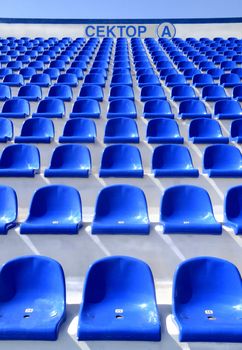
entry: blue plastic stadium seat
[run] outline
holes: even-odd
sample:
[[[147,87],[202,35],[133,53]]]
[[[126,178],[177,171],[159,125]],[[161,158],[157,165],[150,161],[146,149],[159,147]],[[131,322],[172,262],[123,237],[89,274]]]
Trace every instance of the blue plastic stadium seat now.
[[[160,73],[160,79],[164,80],[168,75],[174,74],[178,74],[178,73],[175,68],[163,68],[165,69],[161,69],[159,73]]]
[[[189,141],[193,141],[192,142],[197,144],[216,143],[225,143],[225,144],[229,143],[229,138],[223,136],[219,123],[215,120],[204,118],[199,118],[191,121],[189,128]]]
[[[125,85],[132,86],[132,79],[130,74],[114,74],[112,77],[110,85],[112,87],[118,85]]]
[[[228,60],[228,61],[221,62],[221,63],[220,67],[226,71],[230,71],[235,68],[237,67],[237,66],[236,62]]]
[[[15,138],[15,143],[50,143],[53,141],[54,137],[54,125],[52,121],[50,119],[46,118],[33,118],[26,120],[23,125],[20,136],[16,137]]]
[[[0,143],[5,143],[12,140],[13,138],[13,124],[11,120],[4,118],[0,118]]]
[[[165,190],[161,204],[161,212],[160,219],[164,229],[164,233],[175,233],[221,234],[222,232],[222,225],[216,221],[213,212],[211,201],[209,195],[205,189],[196,186],[186,185],[179,185],[177,186],[171,187]]]
[[[152,100],[150,100],[145,102],[143,112],[144,118],[158,118],[162,117],[165,118],[169,118],[173,119],[174,118],[174,114],[172,112],[171,107],[168,101],[164,100],[156,99]]]
[[[214,83],[212,75],[208,74],[197,74],[193,76],[192,83],[194,86],[199,88],[202,87],[209,85],[213,85]]]
[[[222,100],[216,102],[214,108],[214,114],[216,118],[221,119],[232,119],[241,118],[242,116],[242,110],[240,104],[237,100]]]
[[[77,118],[81,117],[88,118],[100,118],[100,114],[101,112],[99,104],[97,100],[89,99],[83,99],[79,100],[78,100],[74,103],[72,111],[70,114],[70,118]]]
[[[30,84],[33,85],[37,85],[43,87],[49,87],[51,84],[51,80],[49,75],[45,73],[41,73],[43,74],[36,74],[32,75],[31,79],[30,80]]]
[[[179,144],[184,142],[184,141],[183,137],[181,137],[177,123],[173,120],[172,119],[160,118],[156,118],[158,119],[153,119],[149,121],[147,128],[146,136],[148,143],[170,143]]]
[[[224,86],[225,87],[233,87],[237,85],[241,84],[240,79],[240,78],[237,74],[233,73],[228,73],[226,74],[222,74],[220,78],[220,84]]]
[[[20,88],[18,92],[18,98],[20,98],[24,99],[28,101],[37,101],[41,100],[42,96],[42,94],[41,87],[37,85],[27,85],[20,87]]]
[[[106,83],[105,78],[102,74],[88,74],[85,76],[84,83],[86,85],[98,85],[102,87],[104,87]]]
[[[211,145],[206,148],[204,152],[203,161],[203,172],[207,174],[210,177],[229,177],[233,178],[238,177],[242,177],[242,156],[239,149],[234,146],[230,145]]]
[[[67,145],[62,145],[57,147],[54,151],[52,155],[50,166],[44,173],[45,177],[88,177],[91,167],[91,158],[90,153],[87,147],[80,145],[65,144]]]
[[[19,61],[15,60],[17,61],[12,61],[8,62],[7,66],[5,67],[10,68],[14,71],[18,71],[22,68],[23,64],[21,61]]]
[[[143,102],[154,99],[166,99],[166,96],[164,91],[162,87],[158,85],[146,85],[141,88],[140,100]]]
[[[78,85],[78,79],[76,75],[72,73],[64,73],[59,75],[57,80],[57,84],[63,85],[67,85],[71,87],[77,87]]]
[[[51,86],[49,91],[47,99],[50,98],[55,98],[59,99],[63,101],[71,101],[73,97],[72,90],[70,86],[68,85],[54,85],[52,86]]]
[[[140,75],[138,79],[138,83],[139,87],[142,87],[148,85],[161,85],[160,81],[157,75],[153,74],[143,74],[141,75]]]
[[[224,225],[233,228],[235,234],[237,235],[241,235],[242,233],[242,214],[241,210],[242,190],[242,186],[240,186],[242,185],[236,186],[229,189],[226,195],[224,205]]]
[[[8,68],[0,68],[0,78],[2,79],[7,75],[12,74],[12,69]]]
[[[57,60],[59,59],[55,60],[54,60],[50,62],[49,67],[50,68],[56,68],[60,70],[60,71],[64,71],[66,66],[65,62],[61,60]]]
[[[179,145],[174,144],[172,145],[162,145],[155,148],[152,159],[152,170],[155,177],[198,177],[199,175],[198,169],[194,168],[191,156],[189,151],[186,147]]]
[[[171,93],[171,98],[175,101],[181,101],[189,99],[198,99],[194,90],[191,86],[185,85],[177,85],[173,87]]]
[[[105,143],[139,143],[139,138],[137,126],[136,122],[133,119],[121,117],[117,117],[119,118],[113,118],[107,121],[105,129],[104,140]]]
[[[5,101],[9,99],[11,99],[12,94],[11,93],[11,88],[9,86],[2,84],[0,84],[0,101]]]
[[[83,118],[75,118],[67,121],[64,128],[63,134],[64,135],[59,137],[59,143],[94,143],[96,138],[96,128],[95,123],[91,120]]]
[[[80,91],[79,95],[77,99],[94,99],[100,102],[104,101],[103,100],[103,91],[101,87],[102,86],[96,85],[83,85]]]
[[[14,99],[14,98],[6,101],[3,106],[0,115],[0,117],[11,118],[24,118],[30,115],[30,107],[28,101],[23,99]]]
[[[171,87],[173,87],[177,85],[187,85],[187,82],[185,76],[182,74],[170,74],[166,76],[165,81],[166,86]]]
[[[99,68],[91,68],[89,72],[91,74],[102,74],[104,77],[106,81],[107,79],[107,71],[105,69]],[[127,72],[124,73],[127,74]],[[119,70],[118,71],[119,73]]]
[[[10,229],[16,226],[16,222],[18,213],[18,208],[17,197],[15,191],[11,187],[7,186],[0,185],[0,234],[7,234],[9,229]],[[0,338],[1,340],[1,335]]]
[[[242,119],[238,119],[233,121],[232,120],[230,132],[231,136],[231,141],[234,141],[238,143],[242,143]]]
[[[47,99],[40,101],[37,109],[37,113],[33,113],[32,116],[33,117],[37,117],[56,118],[62,118],[65,114],[65,106],[63,101],[59,99],[55,98],[51,98]]]
[[[60,185],[50,185],[38,189],[33,196],[28,217],[25,222],[20,225],[20,234],[77,234],[82,225],[82,208],[81,199],[78,191],[74,188],[70,186]]]
[[[241,309],[236,305],[240,305],[241,295],[242,291],[241,286],[241,276],[236,266],[229,262],[215,257],[197,257],[187,260],[179,265],[174,276],[173,285],[173,294],[172,309],[175,320],[179,328],[179,340],[182,342],[218,342],[241,343],[242,337],[241,324],[242,326]]]
[[[66,314],[65,279],[63,270],[60,264],[56,261],[46,257],[40,256],[23,256],[9,261],[2,266],[0,271],[1,287],[1,306],[0,308],[2,316],[0,322],[0,340],[57,340],[60,326],[65,320]]]
[[[231,98],[226,94],[226,92],[223,86],[217,85],[209,85],[202,88],[202,98],[206,101],[212,102],[222,100]]]
[[[139,150],[135,146],[119,144],[120,145],[111,145],[105,148],[103,152],[100,170],[98,175],[101,177],[143,177],[143,169],[141,156]]]
[[[242,100],[242,85],[237,85],[239,86],[235,86],[233,89],[233,98],[241,102]]]
[[[199,74],[202,72],[199,69],[195,68],[187,68],[189,69],[185,69],[183,73],[183,74],[187,80],[193,79],[193,76],[197,74]]]
[[[24,85],[24,80],[22,75],[18,74],[8,74],[4,76],[2,84],[8,85],[9,86],[18,87]]]
[[[135,104],[132,100],[126,99],[117,99],[119,100],[114,100],[110,102],[107,114],[107,118],[124,117],[132,118],[136,118],[137,117],[137,113]]]
[[[97,199],[94,218],[92,226],[92,234],[149,234],[150,228],[146,198],[142,190],[137,187],[129,185],[112,185],[101,190]]]
[[[43,61],[39,60],[37,60],[30,62],[28,65],[28,67],[33,68],[37,71],[43,71],[43,70],[45,66]]]
[[[134,93],[132,87],[128,85],[116,85],[112,87],[111,88],[110,90],[109,101],[111,101],[119,99],[127,99],[134,100]]]
[[[207,112],[206,108],[203,102],[199,100],[185,100],[181,102],[179,108],[179,117],[182,119],[192,119],[204,117],[205,118],[211,118],[211,114]]]
[[[21,69],[19,73],[22,75],[25,80],[27,80],[31,79],[31,78],[35,73],[36,75],[36,69],[32,67],[25,67]]]
[[[74,74],[78,80],[82,80],[84,77],[83,70],[80,68],[76,67],[72,67],[68,69],[67,69],[66,73],[70,74]]]
[[[239,68],[235,68],[231,70],[231,73],[233,73],[237,74],[240,78],[241,80],[242,76],[242,67],[237,67]]]
[[[159,341],[161,338],[161,329],[158,310],[156,300],[154,282],[151,270],[147,264],[140,260],[131,257],[123,256],[113,256],[96,261],[90,268],[86,277],[85,286],[83,294],[83,301],[80,310],[78,328],[78,340],[132,340]],[[122,305],[118,309],[117,305]]]
[[[0,177],[34,177],[40,170],[40,155],[38,150],[35,146],[29,145],[24,145],[10,145],[5,148],[2,153],[0,161]]]
[[[48,74],[49,75],[51,80],[57,80],[57,79],[60,74],[60,72],[58,68],[46,68],[43,72],[44,74]]]

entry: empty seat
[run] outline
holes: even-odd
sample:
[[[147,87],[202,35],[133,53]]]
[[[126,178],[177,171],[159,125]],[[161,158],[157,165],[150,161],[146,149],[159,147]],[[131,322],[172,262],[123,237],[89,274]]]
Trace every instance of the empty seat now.
[[[192,119],[204,117],[207,118],[211,118],[211,114],[207,112],[206,108],[203,102],[199,100],[185,100],[181,102],[179,108],[179,117],[182,119]]]
[[[8,74],[4,76],[3,81],[2,83],[9,86],[18,87],[24,85],[24,83],[23,76],[20,74]]]
[[[71,87],[77,87],[78,85],[78,79],[76,75],[72,73],[64,73],[66,74],[61,74],[59,75],[57,80],[57,84],[63,85],[67,85]]]
[[[85,76],[84,83],[86,85],[98,85],[102,87],[104,87],[106,83],[105,81],[105,77],[101,74],[94,74],[90,73],[92,74],[88,74]]]
[[[239,102],[235,100],[222,100],[216,102],[214,108],[214,114],[216,118],[221,119],[232,119],[241,118],[242,116],[242,110]]]
[[[6,186],[0,185],[0,234],[7,234],[8,230],[14,227],[15,227],[18,213],[18,208],[17,197],[15,192],[13,188]],[[1,335],[0,338],[1,340]]]
[[[2,316],[0,323],[0,340],[57,340],[59,329],[61,325],[65,320],[66,314],[66,302],[65,279],[63,270],[60,264],[56,261],[46,257],[36,256],[23,256],[9,261],[2,266],[0,271],[1,283],[1,306],[0,308]]]
[[[226,92],[223,86],[217,85],[209,85],[202,88],[202,98],[206,101],[217,101],[230,98],[227,96]]]
[[[30,101],[37,101],[41,100],[42,96],[42,94],[41,87],[37,85],[27,85],[20,87],[20,88],[18,92],[18,98],[21,98]]]
[[[76,118],[67,121],[64,128],[63,134],[59,139],[59,143],[94,143],[96,138],[96,128],[95,124],[92,120],[81,118]]]
[[[211,201],[208,192],[204,189],[196,186],[186,185],[179,185],[177,186],[171,187],[165,190],[161,203],[161,214],[160,219],[164,229],[164,233],[175,233],[221,234],[222,232],[222,225],[216,221],[213,212]]]
[[[143,177],[143,169],[141,156],[138,148],[134,146],[129,145],[125,145],[119,144],[121,145],[112,145],[105,148],[103,152],[99,174],[100,177]]]
[[[182,74],[171,74],[166,76],[165,81],[166,86],[171,87],[173,87],[177,85],[187,85],[187,82],[185,76]]]
[[[229,73],[227,74],[222,74],[220,78],[220,84],[224,86],[225,87],[233,87],[240,84],[240,78],[237,74],[233,73]]]
[[[166,99],[166,96],[163,89],[160,85],[146,85],[141,88],[140,100],[143,102],[154,99]]]
[[[2,110],[0,114],[0,117],[11,118],[24,118],[30,115],[30,106],[27,100],[23,99],[8,99],[4,104],[2,108]]]
[[[105,129],[104,140],[105,143],[139,143],[139,138],[137,126],[136,122],[133,119],[121,117],[117,117],[119,118],[113,118],[107,121]]]
[[[137,113],[135,103],[132,101],[128,99],[117,99],[119,100],[114,100],[110,102],[109,107],[107,114],[107,118],[124,117],[132,118],[136,118],[137,117]]]
[[[83,99],[79,100],[78,100],[74,103],[72,111],[70,114],[70,118],[77,118],[81,117],[85,118],[100,118],[100,114],[101,112],[99,104],[97,100],[89,99]]]
[[[30,84],[33,85],[37,85],[43,87],[49,87],[51,84],[51,80],[49,75],[45,73],[41,73],[43,74],[36,74],[32,75],[31,79],[30,80]]]
[[[0,143],[5,143],[12,140],[13,138],[13,124],[11,120],[4,118],[0,118]]]
[[[11,74],[12,74],[12,69],[10,68],[0,68],[0,78],[3,79],[6,75]]]
[[[208,74],[197,74],[193,76],[193,78],[192,82],[194,86],[199,88],[202,87],[209,85],[213,85],[214,84],[212,75]]]
[[[32,116],[33,117],[37,117],[56,118],[62,118],[65,114],[65,106],[63,101],[59,99],[55,98],[51,98],[47,99],[40,101],[37,109],[37,113],[33,113]]]
[[[155,177],[198,177],[199,175],[198,169],[194,168],[191,156],[189,151],[186,147],[179,145],[163,145],[159,146],[154,150],[152,160],[152,171]]]
[[[235,234],[240,235],[242,234],[242,205],[241,207],[242,201],[242,187],[241,185],[230,188],[228,191],[225,198],[224,209],[224,225],[225,225],[232,228],[233,229]]]
[[[46,118],[32,118],[25,121],[22,127],[20,136],[15,137],[15,143],[50,143],[53,141],[54,137],[54,125],[52,121]]]
[[[72,90],[70,86],[68,85],[52,85],[50,89],[48,94],[48,98],[55,98],[59,99],[63,101],[71,101],[73,97]]]
[[[11,91],[10,87],[6,85],[0,84],[0,101],[5,101],[11,98]]]
[[[194,90],[191,86],[185,85],[177,85],[173,87],[171,93],[171,98],[175,101],[181,101],[189,99],[198,99]]]
[[[90,153],[87,147],[80,145],[62,145],[57,147],[54,151],[52,155],[50,166],[44,173],[45,177],[88,177],[91,167],[91,158]]]
[[[144,118],[158,118],[162,117],[165,118],[169,118],[173,119],[174,118],[174,114],[172,112],[171,107],[168,101],[164,100],[156,99],[152,100],[150,100],[145,102],[143,112]]]
[[[140,75],[138,79],[138,83],[139,87],[142,87],[148,85],[161,85],[159,79],[157,75],[153,74],[143,74],[141,75]]]
[[[179,328],[179,340],[183,342],[242,342],[241,319],[241,309],[235,305],[240,305],[242,289],[241,286],[241,276],[236,266],[229,262],[215,257],[197,257],[185,261],[179,265],[174,276],[173,293],[173,314],[176,322]]]
[[[97,85],[83,85],[80,91],[80,93],[77,99],[94,99],[101,102],[103,101],[103,91],[101,86]]]
[[[74,188],[70,186],[60,185],[50,185],[38,189],[34,194],[31,202],[29,214],[25,222],[20,225],[20,234],[77,234],[82,225],[82,210],[81,199],[78,191]]]
[[[103,188],[98,196],[96,204],[94,220],[92,226],[92,234],[149,234],[150,226],[146,199],[143,191],[137,187],[129,185],[113,185]]]
[[[233,89],[233,98],[241,102],[242,100],[242,85],[237,85],[239,86],[235,86]]]
[[[207,174],[210,177],[242,177],[242,157],[239,149],[234,146],[230,145],[211,145],[206,148],[204,152],[203,161],[203,172]]]
[[[199,118],[191,121],[189,128],[189,140],[196,144],[215,143],[227,143],[229,142],[229,138],[223,136],[219,123],[215,120],[204,118]]]
[[[179,144],[184,142],[183,136],[182,138],[179,131],[179,128],[175,120],[163,118],[156,118],[158,119],[153,119],[149,121],[147,128],[146,136],[148,143],[170,143]]]
[[[232,120],[230,132],[231,138],[231,140],[236,142],[238,143],[242,143],[242,119],[238,119],[233,121]]]
[[[49,75],[51,80],[57,80],[57,79],[60,74],[60,72],[58,68],[46,68],[43,72],[44,74],[48,74]]]
[[[84,77],[83,70],[80,68],[76,67],[72,67],[68,69],[67,69],[66,73],[70,74],[68,73],[70,73],[75,75],[78,80],[82,80]],[[90,72],[93,73],[95,72]]]
[[[40,170],[40,155],[38,150],[35,146],[29,145],[9,145],[3,150],[0,161],[0,177],[34,177]]]
[[[125,256],[112,256],[97,261],[90,267],[86,277],[85,286],[82,298],[83,302],[80,309],[78,327],[78,340],[134,340],[159,341],[161,337],[161,329],[156,301],[153,276],[149,266],[141,260]],[[120,305],[123,307],[118,309],[116,305]],[[152,314],[152,323],[150,318]],[[99,292],[93,293],[94,290]]]
[[[125,85],[132,86],[132,79],[130,74],[114,74],[111,80],[110,86],[112,87],[116,85]]]
[[[109,101],[111,101],[119,99],[127,99],[134,100],[134,93],[132,87],[128,85],[116,85],[112,87],[111,88],[110,90]]]

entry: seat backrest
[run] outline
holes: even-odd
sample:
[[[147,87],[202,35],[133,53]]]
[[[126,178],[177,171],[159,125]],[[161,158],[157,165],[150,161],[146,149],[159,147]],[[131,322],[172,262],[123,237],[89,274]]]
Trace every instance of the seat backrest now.
[[[65,112],[65,106],[63,101],[59,99],[55,98],[51,98],[53,99],[44,100],[40,101],[37,109],[37,113],[60,113],[64,114]]]
[[[27,119],[23,124],[21,132],[21,136],[35,136],[39,135],[44,136],[54,137],[54,126],[53,121],[47,118],[41,118],[37,117],[39,118],[35,118]]]
[[[234,219],[242,216],[242,187],[241,185],[230,188],[228,191],[225,198],[224,209],[225,215],[229,221]]]
[[[150,304],[156,301],[153,278],[152,273],[148,265],[142,261],[137,259],[125,256],[113,256],[96,261],[90,268],[87,275],[84,289],[83,300],[84,303],[99,303],[107,299],[114,302],[120,300],[127,304],[132,303],[136,304],[140,302],[142,304],[146,303]]]
[[[62,185],[50,185],[38,189],[34,194],[31,202],[30,209],[29,217],[39,217],[51,215],[58,217],[59,216],[69,217],[71,215],[78,223],[82,217],[82,211],[81,198],[78,191],[74,187]]]
[[[200,218],[207,217],[213,213],[211,201],[209,195],[206,190],[200,187],[188,185],[177,185],[169,188],[165,190],[162,200],[161,205],[161,221],[166,219],[170,217],[180,217],[184,220],[194,217]]]
[[[142,165],[141,156],[138,148],[134,146],[122,144],[118,145],[111,145],[105,148],[103,154],[101,163],[101,167],[103,168],[107,168],[117,165],[115,166],[127,167],[135,169],[140,168]]]
[[[241,155],[240,150],[234,146],[230,145],[212,145],[210,146],[209,146],[205,149],[204,154],[203,160],[205,169],[209,169],[215,167],[223,167],[221,168],[228,167],[240,167],[242,158]]]
[[[38,148],[32,145],[16,144],[8,146],[3,150],[0,162],[0,166],[3,168],[8,168],[15,167],[33,169],[39,169],[40,167],[40,156]]]
[[[77,168],[75,167],[82,169],[86,168],[90,169],[91,167],[91,158],[90,153],[87,147],[85,147],[87,146],[66,144],[66,145],[57,146],[52,155],[50,168],[57,168],[66,167]]]
[[[24,113],[27,115],[31,114],[30,113],[30,107],[28,101],[23,99],[9,99],[11,100],[7,100],[4,104],[2,110],[3,113]]]
[[[14,221],[17,219],[18,211],[18,204],[17,197],[16,193],[14,189],[8,186],[6,186],[0,185],[0,217],[2,222],[6,220],[7,221]]]

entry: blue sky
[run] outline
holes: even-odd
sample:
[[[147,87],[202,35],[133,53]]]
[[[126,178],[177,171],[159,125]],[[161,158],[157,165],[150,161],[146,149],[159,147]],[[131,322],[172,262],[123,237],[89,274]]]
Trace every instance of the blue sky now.
[[[242,0],[205,0],[201,1],[191,0],[151,0],[147,1],[141,0],[123,0],[119,1],[103,0],[43,0],[39,1],[29,0],[7,0],[1,7],[0,17],[15,18],[72,18],[76,19],[85,18],[164,18],[203,18],[226,17],[242,17]]]

